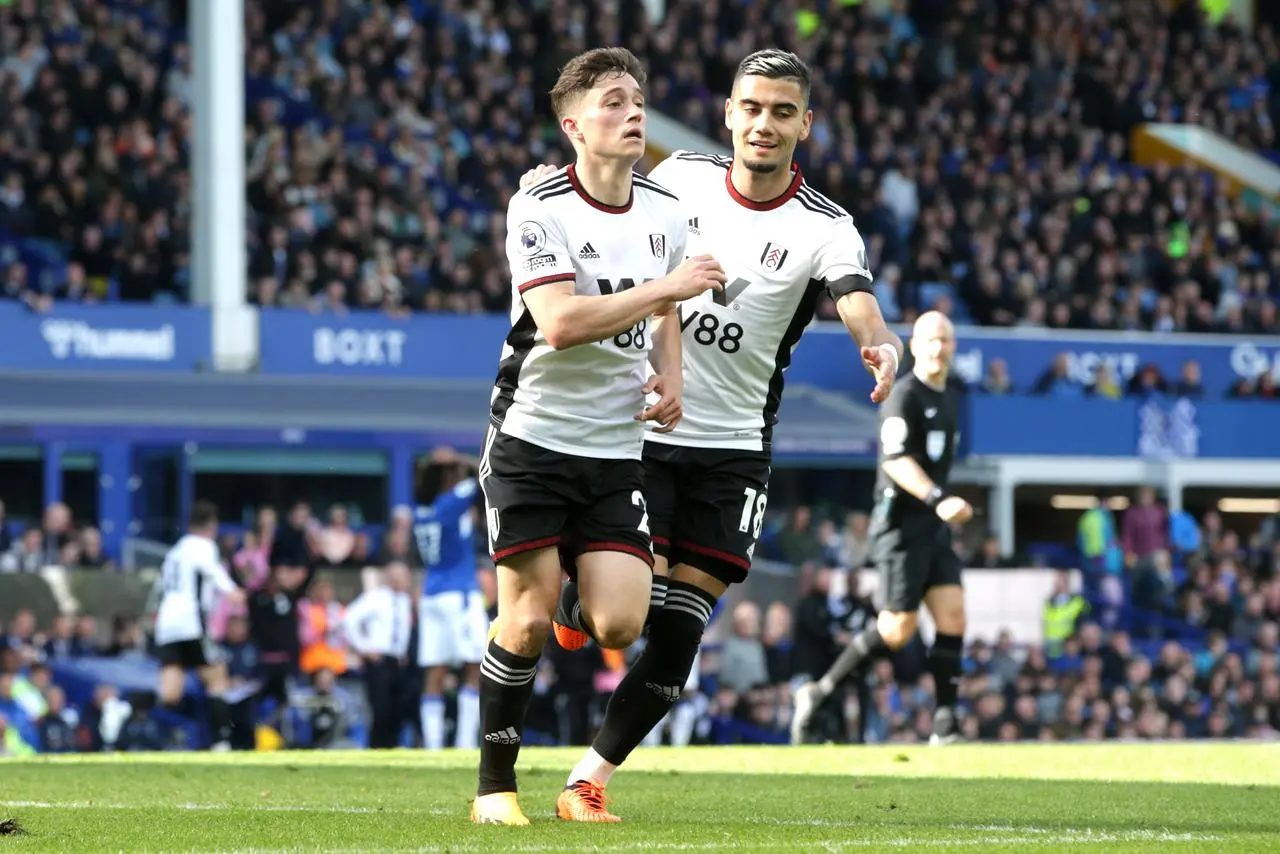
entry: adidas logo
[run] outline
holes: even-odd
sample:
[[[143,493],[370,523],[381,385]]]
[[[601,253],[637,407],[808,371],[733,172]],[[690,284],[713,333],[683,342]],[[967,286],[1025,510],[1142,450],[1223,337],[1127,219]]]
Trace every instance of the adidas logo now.
[[[674,703],[678,701],[682,693],[680,686],[664,686],[649,682],[644,685],[667,702]]]
[[[688,233],[696,235],[700,235],[699,220],[698,216],[688,219]]]
[[[579,258],[585,260],[598,260],[601,256],[597,253],[589,242],[583,246],[578,255]]]
[[[519,744],[521,741],[521,735],[517,733],[513,727],[509,727],[504,730],[497,732],[484,734],[484,739],[493,743],[506,745]]]

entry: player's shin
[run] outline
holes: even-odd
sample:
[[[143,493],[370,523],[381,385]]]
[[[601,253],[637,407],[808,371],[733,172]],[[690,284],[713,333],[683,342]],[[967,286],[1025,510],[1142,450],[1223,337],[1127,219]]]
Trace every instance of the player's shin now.
[[[934,717],[934,734],[941,738],[951,736],[957,730],[955,708],[958,696],[958,684],[962,666],[963,637],[955,635],[949,635],[938,633],[928,659],[928,668],[934,680],[936,696],[936,707]]]
[[[588,631],[582,616],[582,606],[577,581],[565,581],[562,586],[560,598],[554,618],[554,622],[576,631],[587,633]]]
[[[615,770],[665,716],[682,694],[715,603],[714,596],[693,585],[673,580],[669,586],[664,606],[655,618],[645,650],[615,691],[608,704],[604,722],[586,758],[571,774],[569,782],[588,778],[604,784]]]
[[[222,695],[210,695],[207,699],[211,741],[215,748],[224,749],[220,746],[225,745],[229,747],[231,735],[231,721],[229,709],[225,699]]]
[[[431,750],[442,749],[444,745],[444,706],[443,699],[437,695],[425,695],[421,697],[420,708],[420,719],[422,730],[424,747]]]
[[[480,668],[479,703],[483,737],[480,747],[479,796],[500,792],[516,792],[515,765],[521,744],[526,710],[533,691],[538,659],[509,652],[491,641]]]
[[[470,686],[465,686],[459,691],[457,703],[457,717],[455,737],[455,747],[462,749],[475,749],[478,745],[480,722],[480,702],[479,695],[476,689]]]
[[[858,634],[840,654],[829,670],[817,683],[824,697],[829,696],[843,679],[856,670],[871,656],[887,649],[877,626],[873,625]]]

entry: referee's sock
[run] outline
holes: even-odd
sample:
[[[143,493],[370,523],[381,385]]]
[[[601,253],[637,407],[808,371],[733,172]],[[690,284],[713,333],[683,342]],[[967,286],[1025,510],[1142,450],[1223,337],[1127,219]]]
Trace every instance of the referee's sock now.
[[[928,660],[928,668],[935,682],[936,706],[934,717],[934,733],[940,737],[951,735],[956,729],[955,707],[958,696],[958,686],[962,663],[963,637],[955,635],[949,635],[938,633],[935,638]]]
[[[481,733],[478,795],[517,791],[515,766],[521,744],[527,707],[533,692],[538,658],[515,654],[500,647],[495,640],[490,642],[480,668],[480,701]]]
[[[669,586],[664,606],[656,614],[645,650],[617,687],[607,706],[604,722],[587,756],[572,772],[568,783],[587,778],[605,785],[612,773],[662,720],[682,695],[715,603],[715,597],[695,586],[674,580]]]
[[[828,671],[819,679],[818,684],[824,696],[829,696],[838,684],[851,673],[860,667],[866,659],[887,649],[876,625],[872,625],[855,636],[846,648],[842,651]]]
[[[229,709],[224,697],[220,695],[212,695],[207,698],[211,739],[214,744],[229,742],[231,735],[231,723]]]

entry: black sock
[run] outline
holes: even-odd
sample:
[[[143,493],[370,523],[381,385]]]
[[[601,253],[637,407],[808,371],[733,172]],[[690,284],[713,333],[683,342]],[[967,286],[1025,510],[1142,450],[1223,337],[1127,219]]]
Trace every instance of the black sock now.
[[[888,650],[875,624],[856,635],[825,674],[819,681],[824,693],[829,695],[844,678],[857,669],[872,655]]]
[[[669,580],[666,576],[654,574],[652,581],[650,604],[646,619],[646,628],[652,625],[658,614],[665,604],[668,590]]]
[[[490,642],[480,668],[479,692],[482,739],[480,745],[480,758],[478,795],[517,791],[515,766],[521,743],[527,706],[532,695],[538,659],[509,652],[498,646],[496,640]]]
[[[591,635],[590,631],[582,617],[582,609],[577,582],[572,580],[564,582],[554,620],[561,625]]]
[[[664,605],[655,615],[647,644],[641,656],[623,679],[610,699],[603,724],[593,743],[593,749],[608,762],[619,766],[662,719],[681,696],[716,600],[712,595],[692,585],[674,581],[669,584]]]
[[[939,633],[936,637],[928,659],[928,668],[934,679],[937,704],[934,717],[934,733],[940,736],[947,736],[954,732],[956,723],[955,716],[955,707],[958,695],[958,685],[962,662],[963,637],[954,635],[947,635]]]
[[[229,710],[225,699],[220,696],[211,696],[207,699],[211,739],[215,743],[229,741],[231,733],[231,726]]]

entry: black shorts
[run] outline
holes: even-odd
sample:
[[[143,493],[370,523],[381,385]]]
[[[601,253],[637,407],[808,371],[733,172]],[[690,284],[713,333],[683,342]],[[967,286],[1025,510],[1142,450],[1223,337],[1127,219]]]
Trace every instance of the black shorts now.
[[[767,452],[720,449],[707,449],[646,442],[644,453],[646,492],[648,496],[655,554],[666,556],[670,565],[684,563],[705,572],[726,584],[740,583],[746,579],[766,511],[771,459]]]
[[[589,551],[615,551],[634,555],[652,566],[653,559],[647,504],[644,491],[644,470],[641,460],[601,459],[562,454],[501,433],[491,426],[485,457],[482,461],[480,483],[485,496],[489,551],[495,564],[524,552],[556,546],[569,558]],[[565,564],[572,576],[572,560]]]
[[[156,653],[162,666],[176,665],[188,671],[196,670],[217,663],[220,659],[216,647],[211,640],[205,638],[174,642],[157,646]]]
[[[900,613],[918,611],[926,591],[936,587],[950,585],[962,585],[962,561],[954,551],[951,528],[938,519],[925,516],[915,516],[896,520],[874,521],[870,532],[872,537],[872,558],[879,570],[883,610]]]

